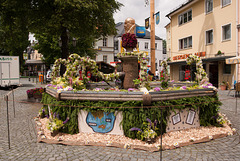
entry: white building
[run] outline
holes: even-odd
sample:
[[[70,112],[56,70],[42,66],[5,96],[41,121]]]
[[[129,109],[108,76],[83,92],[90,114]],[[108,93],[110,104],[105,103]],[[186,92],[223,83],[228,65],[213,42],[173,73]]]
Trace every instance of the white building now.
[[[124,27],[124,23],[122,22],[120,22],[116,24],[117,34],[116,36],[109,36],[100,40],[96,43],[95,48],[97,51],[96,61],[103,61],[107,63],[111,64],[114,62],[118,61],[117,54],[121,52],[121,37],[125,32]],[[156,36],[155,37],[155,55],[156,69],[159,69],[160,64],[162,60],[166,59],[166,54],[163,54],[163,52],[162,39]],[[148,66],[149,65],[151,64],[150,45],[150,32],[146,30],[146,33],[144,37],[137,37],[138,43],[139,51],[146,51],[149,53],[148,58],[149,62]],[[136,26],[138,26],[137,23]],[[136,29],[135,32],[136,34]]]

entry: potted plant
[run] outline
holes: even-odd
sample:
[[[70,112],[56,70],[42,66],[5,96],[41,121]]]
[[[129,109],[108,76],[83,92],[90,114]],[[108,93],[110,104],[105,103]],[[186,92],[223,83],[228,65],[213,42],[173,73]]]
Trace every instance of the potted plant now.
[[[153,123],[149,118],[145,119],[148,121],[143,123],[144,127],[142,131],[141,129],[134,127],[129,130],[132,131],[138,131],[137,134],[138,135],[140,136],[141,140],[142,140],[146,139],[144,140],[149,144],[154,143],[157,135],[158,134],[154,131],[157,130],[157,121],[156,119]]]
[[[220,89],[222,90],[226,90],[227,86],[227,82],[224,81],[223,80],[221,84],[220,82]]]
[[[68,122],[69,118],[67,117],[68,118],[64,121],[60,120],[58,117],[57,118],[55,113],[53,116],[52,112],[49,117],[48,123],[47,125],[47,129],[50,130],[51,134],[52,137],[53,135],[53,137],[57,135],[59,131],[59,129],[63,127],[65,123],[66,124]]]
[[[220,49],[217,53],[217,54],[214,55],[216,56],[220,56],[224,55],[224,52],[221,52]]]

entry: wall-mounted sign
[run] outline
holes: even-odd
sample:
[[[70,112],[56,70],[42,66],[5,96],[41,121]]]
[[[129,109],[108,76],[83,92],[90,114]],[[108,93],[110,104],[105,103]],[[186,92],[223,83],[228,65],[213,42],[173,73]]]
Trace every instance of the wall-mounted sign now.
[[[160,12],[157,12],[156,15],[156,24],[158,25],[160,21]]]
[[[149,27],[149,18],[145,19],[145,28],[148,29]]]
[[[136,36],[139,37],[144,37],[146,33],[145,27],[137,26],[136,29]]]
[[[173,56],[173,60],[180,60],[188,58],[191,54],[183,54],[181,55]],[[206,56],[206,52],[200,52],[193,54],[196,55],[199,57],[202,57]]]

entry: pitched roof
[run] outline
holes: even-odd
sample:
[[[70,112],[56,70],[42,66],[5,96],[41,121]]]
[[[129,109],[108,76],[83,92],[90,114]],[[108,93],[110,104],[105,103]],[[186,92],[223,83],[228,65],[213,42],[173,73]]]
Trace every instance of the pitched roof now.
[[[116,24],[117,34],[117,35],[115,36],[120,37],[125,33],[124,24],[123,22],[120,22]],[[140,38],[146,39],[150,39],[150,33],[147,29],[146,32],[146,33],[144,37],[142,37]],[[163,40],[161,38],[155,35],[155,40]],[[135,24],[137,28],[138,25],[139,26],[140,25]],[[134,33],[135,32],[136,35],[136,27],[135,29]]]
[[[190,4],[192,4],[190,3],[195,1],[196,3],[196,0],[187,0],[187,1],[176,8],[171,11],[170,12],[170,13],[165,16],[167,17],[171,17],[171,15],[183,8]]]

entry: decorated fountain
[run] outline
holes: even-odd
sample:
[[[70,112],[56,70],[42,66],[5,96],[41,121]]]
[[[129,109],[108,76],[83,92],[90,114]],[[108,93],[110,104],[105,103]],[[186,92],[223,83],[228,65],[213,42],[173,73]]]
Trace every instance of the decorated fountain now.
[[[209,125],[219,125],[218,119],[218,107],[221,103],[218,101],[217,90],[208,81],[207,75],[203,68],[202,63],[200,58],[194,55],[190,55],[187,59],[187,64],[191,64],[196,63],[197,72],[196,75],[196,82],[186,83],[180,87],[175,87],[174,82],[169,80],[167,68],[167,60],[162,61],[162,68],[160,81],[151,82],[147,73],[147,52],[136,50],[137,44],[137,40],[134,33],[135,25],[134,19],[128,18],[125,22],[125,33],[122,37],[122,49],[118,56],[122,63],[123,73],[119,74],[116,70],[110,74],[105,74],[99,71],[98,67],[95,61],[87,57],[81,57],[77,54],[72,54],[66,59],[58,59],[55,61],[51,84],[46,86],[46,92],[42,98],[43,107],[40,112],[40,117],[49,116],[47,127],[54,136],[59,132],[72,134],[83,133],[90,133],[125,136],[129,138],[144,140],[152,143],[162,133]],[[61,63],[66,66],[66,71],[63,76],[59,76]],[[122,82],[122,89],[117,86],[118,81]],[[163,124],[163,131],[160,130],[160,124]],[[89,144],[89,142],[84,142],[83,145]],[[95,78],[99,82],[94,82]],[[45,141],[42,137],[41,141]]]

